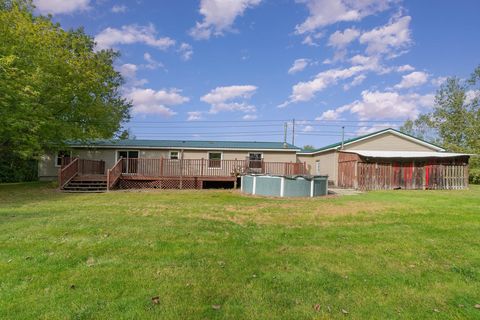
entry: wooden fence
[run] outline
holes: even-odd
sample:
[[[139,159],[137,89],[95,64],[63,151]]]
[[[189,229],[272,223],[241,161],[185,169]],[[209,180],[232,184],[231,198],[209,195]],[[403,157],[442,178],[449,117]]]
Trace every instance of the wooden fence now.
[[[456,163],[457,162],[447,163],[431,163],[421,162],[399,163],[376,163],[358,162],[357,165],[357,187],[361,190],[407,189],[463,189],[468,187],[468,165]]]

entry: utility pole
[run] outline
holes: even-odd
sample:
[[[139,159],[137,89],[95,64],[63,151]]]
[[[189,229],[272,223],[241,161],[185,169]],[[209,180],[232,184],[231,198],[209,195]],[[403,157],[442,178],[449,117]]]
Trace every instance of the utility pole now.
[[[288,146],[287,145],[287,135],[288,125],[286,121],[284,124],[284,147]]]
[[[292,122],[292,145],[295,145],[295,119],[293,119]]]
[[[342,135],[341,150],[345,149],[344,148],[344,138],[345,130],[345,126],[342,126]]]

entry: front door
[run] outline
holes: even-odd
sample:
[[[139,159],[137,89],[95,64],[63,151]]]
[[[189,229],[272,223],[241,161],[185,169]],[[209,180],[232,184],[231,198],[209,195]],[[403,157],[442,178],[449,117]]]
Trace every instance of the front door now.
[[[139,152],[137,151],[118,151],[118,156],[119,160],[121,158],[125,159],[124,164],[122,168],[122,173],[137,173],[138,163]]]

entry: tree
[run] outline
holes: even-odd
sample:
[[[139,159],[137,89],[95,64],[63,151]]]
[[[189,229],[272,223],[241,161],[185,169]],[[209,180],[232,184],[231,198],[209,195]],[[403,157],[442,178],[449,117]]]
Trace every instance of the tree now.
[[[128,129],[124,129],[118,136],[118,139],[122,140],[135,139],[137,138],[131,133],[132,132]]]
[[[452,77],[447,79],[437,92],[435,98],[435,104],[432,112],[422,115],[414,121],[410,120],[406,121],[400,131],[411,134],[442,145],[448,150],[462,152],[480,152],[480,108],[479,104],[480,90],[477,85],[480,84],[480,66],[475,69],[471,77],[467,81]]]
[[[303,150],[312,151],[314,151],[316,148],[314,146],[310,145],[304,145],[303,148]]]
[[[0,124],[0,150],[24,158],[36,157],[49,150],[59,150],[70,140],[80,140],[85,141],[97,138],[111,138],[118,132],[123,122],[129,119],[129,110],[132,104],[123,98],[120,91],[123,80],[120,74],[114,70],[113,63],[119,54],[111,50],[94,51],[94,40],[81,29],[65,31],[59,25],[52,22],[50,17],[34,16],[32,12],[33,8],[30,1],[0,0]]]
[[[407,120],[400,130],[441,145],[446,149],[450,151],[480,154],[480,65],[474,71],[469,79],[463,80],[453,77],[447,79],[437,92],[435,98],[435,104],[432,112],[421,115],[417,120]],[[480,161],[478,157],[472,157],[471,162],[471,179],[480,182]]]

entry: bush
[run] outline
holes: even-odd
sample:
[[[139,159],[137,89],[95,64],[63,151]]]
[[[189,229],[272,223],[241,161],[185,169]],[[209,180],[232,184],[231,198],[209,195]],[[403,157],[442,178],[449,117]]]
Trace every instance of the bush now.
[[[480,168],[471,168],[469,174],[469,182],[472,184],[480,184]]]
[[[4,156],[0,158],[0,183],[9,182],[19,182],[34,181],[38,180],[38,165],[36,160],[30,159],[22,159],[15,156]]]
[[[469,164],[469,182],[472,184],[480,184],[480,157],[476,156],[472,156],[470,159]]]

